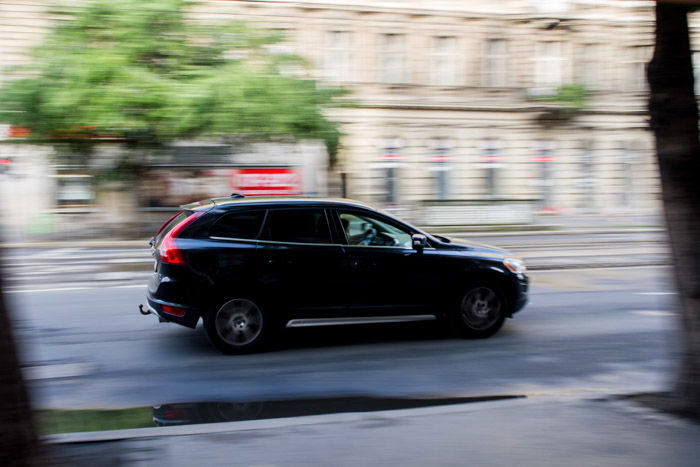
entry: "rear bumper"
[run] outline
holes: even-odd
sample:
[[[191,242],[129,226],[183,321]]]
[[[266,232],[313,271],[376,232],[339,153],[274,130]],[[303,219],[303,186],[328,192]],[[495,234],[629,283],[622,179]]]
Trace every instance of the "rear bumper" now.
[[[155,314],[163,321],[172,322],[191,328],[195,328],[201,315],[199,310],[191,306],[163,301],[154,298],[149,294],[147,297],[147,303],[146,307],[151,313]],[[178,310],[182,310],[182,316],[176,315],[168,312],[164,310],[164,306],[173,308]]]

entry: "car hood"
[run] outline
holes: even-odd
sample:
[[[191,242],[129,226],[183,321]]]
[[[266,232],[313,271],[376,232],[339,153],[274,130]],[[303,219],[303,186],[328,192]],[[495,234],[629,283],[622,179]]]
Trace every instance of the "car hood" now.
[[[508,251],[490,245],[458,239],[445,237],[449,239],[449,243],[440,241],[440,247],[448,250],[469,252],[470,255],[479,256],[490,257],[502,259],[515,257],[517,256]]]

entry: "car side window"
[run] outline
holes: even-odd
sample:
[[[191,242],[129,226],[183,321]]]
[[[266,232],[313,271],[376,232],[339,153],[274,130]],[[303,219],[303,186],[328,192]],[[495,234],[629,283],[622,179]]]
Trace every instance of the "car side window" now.
[[[254,239],[258,236],[264,218],[265,210],[258,210],[256,211],[245,211],[233,212],[225,214],[215,221],[210,230],[210,236],[215,237],[221,237],[239,239]]]
[[[383,246],[405,248],[411,248],[412,244],[411,233],[369,214],[339,211],[339,217],[349,245],[372,246]]]
[[[283,210],[269,210],[263,231],[263,237],[265,240],[296,243],[323,243],[327,244],[332,243],[331,235],[324,209],[291,209]]]

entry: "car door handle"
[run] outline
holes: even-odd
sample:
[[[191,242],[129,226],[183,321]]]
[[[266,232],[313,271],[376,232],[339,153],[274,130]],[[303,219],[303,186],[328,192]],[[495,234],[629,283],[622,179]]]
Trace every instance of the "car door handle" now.
[[[273,266],[274,265],[290,265],[294,262],[293,261],[289,259],[284,259],[268,258],[265,260],[265,264]]]
[[[350,268],[356,268],[354,269],[362,268],[366,269],[375,268],[379,265],[376,260],[366,259],[365,260],[361,259],[350,259],[348,264]]]

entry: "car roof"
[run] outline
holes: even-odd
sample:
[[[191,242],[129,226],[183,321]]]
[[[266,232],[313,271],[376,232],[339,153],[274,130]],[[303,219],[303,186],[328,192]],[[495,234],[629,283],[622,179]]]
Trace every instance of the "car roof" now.
[[[263,196],[247,197],[233,197],[227,197],[213,198],[192,203],[181,206],[183,209],[196,210],[203,210],[215,207],[242,206],[286,206],[309,205],[321,205],[340,206],[359,207],[374,210],[376,209],[367,204],[354,200],[339,198],[310,197],[306,196],[275,196],[267,197]]]

